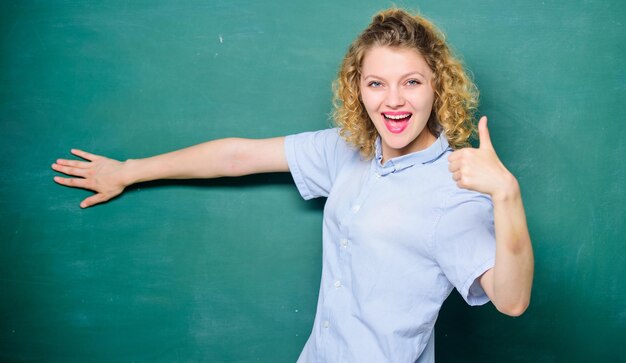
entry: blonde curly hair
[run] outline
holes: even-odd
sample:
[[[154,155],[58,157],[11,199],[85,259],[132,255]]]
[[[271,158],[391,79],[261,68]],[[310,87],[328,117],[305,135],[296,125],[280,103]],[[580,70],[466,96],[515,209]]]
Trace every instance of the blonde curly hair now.
[[[434,89],[435,99],[432,112],[426,126],[435,137],[443,131],[451,147],[455,149],[469,145],[468,140],[475,131],[475,119],[474,115],[478,102],[478,90],[464,70],[460,61],[455,58],[445,41],[444,35],[429,21],[418,15],[412,15],[402,9],[388,9],[375,15],[371,23],[351,44],[344,58],[339,71],[338,77],[333,84],[334,98],[334,120],[340,128],[340,135],[349,143],[358,148],[364,157],[372,159],[375,149],[375,143],[378,133],[369,117],[361,100],[360,87],[362,61],[367,51],[373,47],[380,46],[415,49],[422,55],[434,74],[432,85]]]

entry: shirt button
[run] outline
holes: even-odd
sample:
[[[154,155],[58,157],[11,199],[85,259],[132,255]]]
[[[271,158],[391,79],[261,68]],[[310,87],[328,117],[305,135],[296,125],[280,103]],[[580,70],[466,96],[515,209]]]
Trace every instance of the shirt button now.
[[[325,320],[323,324],[324,328],[329,328],[330,323],[328,322],[330,321]]]
[[[340,288],[341,286],[341,281],[337,280],[338,281],[335,281],[334,285],[336,288]]]
[[[381,174],[377,173],[375,173],[375,177],[378,178],[382,177],[381,176]]]
[[[348,243],[348,240],[344,238],[345,239],[341,239],[340,243],[342,247],[345,247],[343,248],[347,247]]]
[[[360,209],[360,205],[354,205],[352,208],[352,212],[355,213],[357,213]]]

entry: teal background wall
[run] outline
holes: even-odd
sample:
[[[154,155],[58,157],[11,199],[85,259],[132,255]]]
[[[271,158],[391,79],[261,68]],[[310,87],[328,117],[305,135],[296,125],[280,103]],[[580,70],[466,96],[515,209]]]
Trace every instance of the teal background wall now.
[[[208,181],[163,181],[137,185],[112,202],[84,211],[77,204],[90,193],[53,184],[50,164],[74,147],[120,159],[142,157],[225,136],[268,137],[329,127],[331,83],[348,44],[377,11],[392,5],[385,1],[212,1],[1,1],[0,14],[0,362],[294,362],[311,330],[321,269],[321,202],[303,202],[287,173]],[[626,362],[625,171],[626,1],[472,1],[401,1],[396,4],[418,10],[439,24],[474,75],[481,92],[481,113],[488,114],[496,151],[521,183],[537,259],[532,303],[525,315],[514,319],[499,314],[492,306],[467,308],[455,291],[443,308],[436,329],[438,362]]]

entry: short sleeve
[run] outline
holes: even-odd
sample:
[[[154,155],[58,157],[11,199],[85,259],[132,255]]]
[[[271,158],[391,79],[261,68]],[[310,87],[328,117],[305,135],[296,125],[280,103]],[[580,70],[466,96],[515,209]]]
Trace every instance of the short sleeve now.
[[[448,279],[455,287],[469,305],[481,305],[487,303],[489,299],[477,279],[485,272],[494,266],[495,256],[495,240],[492,201],[488,196],[471,191],[458,189],[448,200],[434,232],[434,253],[436,261]]]
[[[306,200],[319,197],[327,197],[333,184],[337,174],[343,163],[349,155],[354,153],[340,136],[337,128],[313,132],[308,132],[287,136],[285,140],[285,152],[291,174],[302,197]]]

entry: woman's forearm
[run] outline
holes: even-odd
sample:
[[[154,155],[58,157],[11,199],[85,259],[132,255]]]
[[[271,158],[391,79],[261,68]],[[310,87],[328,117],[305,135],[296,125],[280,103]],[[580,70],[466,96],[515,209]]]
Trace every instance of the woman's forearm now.
[[[237,176],[265,172],[289,171],[283,149],[284,138],[279,138],[258,140],[233,138],[221,139],[207,142],[171,152],[143,159],[129,159],[124,163],[123,170],[126,185],[152,180],[165,179],[214,178],[218,177]]]
[[[534,270],[534,260],[531,242],[528,230],[520,189],[515,179],[512,175],[507,187],[498,194],[492,195],[494,210],[494,218],[496,241],[496,251],[495,264],[492,270],[492,278],[490,282],[493,292],[492,301],[500,311],[509,315],[517,316],[524,312],[529,304]]]

